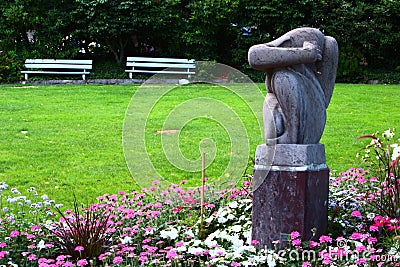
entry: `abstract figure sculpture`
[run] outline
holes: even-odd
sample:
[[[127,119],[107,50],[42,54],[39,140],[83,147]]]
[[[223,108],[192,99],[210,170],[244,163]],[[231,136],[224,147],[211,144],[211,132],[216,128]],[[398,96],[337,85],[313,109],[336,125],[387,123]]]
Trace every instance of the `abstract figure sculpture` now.
[[[265,131],[265,137],[267,145],[282,144],[317,144],[322,136],[326,121],[326,110],[328,106],[333,92],[338,60],[338,45],[334,38],[327,36],[317,29],[304,27],[292,30],[275,40],[265,44],[259,44],[251,47],[248,54],[248,59],[252,68],[266,72],[267,76],[266,80],[267,94],[264,104],[264,110],[263,114]]]

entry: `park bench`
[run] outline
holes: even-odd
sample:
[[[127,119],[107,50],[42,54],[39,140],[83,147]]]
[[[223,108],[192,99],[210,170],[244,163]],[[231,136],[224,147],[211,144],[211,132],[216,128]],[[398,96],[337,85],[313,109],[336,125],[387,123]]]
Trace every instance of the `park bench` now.
[[[161,58],[139,57],[129,57],[128,56],[126,66],[131,69],[124,70],[129,74],[129,78],[132,79],[133,73],[137,73],[172,74],[183,74],[188,75],[188,79],[193,74],[195,74],[195,59],[187,59],[165,58]]]
[[[85,81],[86,75],[90,74],[90,70],[92,69],[92,60],[77,60],[55,59],[25,59],[25,66],[28,70],[21,71],[21,73],[25,75],[25,80],[28,80],[28,74],[39,74],[72,75],[82,75],[82,79]]]

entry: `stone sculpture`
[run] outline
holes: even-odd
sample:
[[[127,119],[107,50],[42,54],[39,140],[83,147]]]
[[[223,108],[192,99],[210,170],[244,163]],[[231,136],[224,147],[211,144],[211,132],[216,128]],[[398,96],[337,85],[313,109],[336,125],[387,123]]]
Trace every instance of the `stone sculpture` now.
[[[265,100],[263,113],[266,144],[317,144],[322,136],[326,121],[326,110],[328,106],[333,92],[338,60],[338,46],[336,41],[333,37],[325,36],[319,29],[305,27],[295,29],[268,43],[255,45],[250,48],[248,55],[248,59],[252,68],[266,72],[266,79],[267,95]]]

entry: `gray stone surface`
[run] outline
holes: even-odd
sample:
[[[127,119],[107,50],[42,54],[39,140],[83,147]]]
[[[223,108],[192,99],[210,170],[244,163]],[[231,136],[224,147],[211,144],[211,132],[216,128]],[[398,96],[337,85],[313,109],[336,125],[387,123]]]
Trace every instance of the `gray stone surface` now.
[[[322,135],[326,120],[326,109],[329,104],[333,91],[338,61],[338,46],[335,39],[324,35],[318,29],[310,28],[299,28],[291,31],[271,42],[253,46],[249,49],[248,60],[252,68],[267,72],[266,85],[268,93],[265,100],[263,113],[265,130],[266,144],[318,144]]]
[[[311,165],[319,165],[326,164],[325,151],[323,144],[310,144],[304,145],[298,144],[279,144],[271,146],[271,145],[262,144],[257,147],[255,159],[255,168],[266,166],[284,166],[297,167]]]

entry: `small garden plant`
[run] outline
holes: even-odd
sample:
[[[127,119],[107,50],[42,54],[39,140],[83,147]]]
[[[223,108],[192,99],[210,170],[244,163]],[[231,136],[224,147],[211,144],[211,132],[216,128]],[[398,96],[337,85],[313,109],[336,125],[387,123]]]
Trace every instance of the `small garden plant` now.
[[[371,139],[361,157],[367,165],[363,168],[353,168],[331,177],[329,208],[330,233],[315,240],[303,240],[297,231],[293,231],[287,245],[281,250],[277,240],[275,249],[259,248],[259,241],[251,239],[251,211],[252,205],[251,178],[245,179],[238,187],[219,191],[209,185],[204,188],[205,198],[201,199],[203,188],[185,189],[185,181],[164,188],[155,180],[151,187],[138,191],[99,196],[95,204],[80,206],[77,201],[71,210],[43,195],[39,195],[33,187],[24,195],[15,188],[9,188],[6,183],[1,183],[0,240],[0,264],[11,266],[222,266],[400,266],[400,177],[399,172],[400,146],[392,129],[384,132],[362,137]]]

